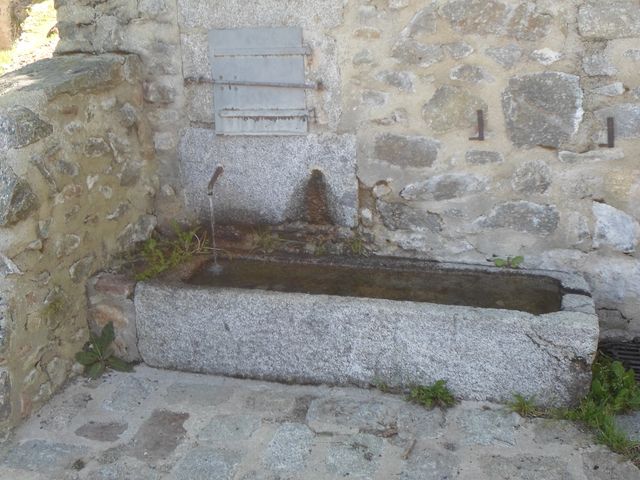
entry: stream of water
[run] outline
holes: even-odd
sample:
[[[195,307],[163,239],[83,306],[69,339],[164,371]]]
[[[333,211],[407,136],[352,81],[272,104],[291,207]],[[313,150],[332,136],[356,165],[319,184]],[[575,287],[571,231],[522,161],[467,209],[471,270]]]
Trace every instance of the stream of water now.
[[[218,262],[218,254],[216,246],[215,233],[215,215],[214,202],[213,195],[208,195],[210,211],[211,242],[213,251],[213,264],[210,269],[213,274],[217,275],[221,274],[223,270],[222,266]]]

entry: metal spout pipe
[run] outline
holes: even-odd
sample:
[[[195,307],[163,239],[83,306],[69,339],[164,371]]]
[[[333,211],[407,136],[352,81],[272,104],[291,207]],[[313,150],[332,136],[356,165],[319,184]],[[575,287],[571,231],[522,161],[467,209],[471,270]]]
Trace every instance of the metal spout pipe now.
[[[207,194],[212,197],[213,193],[214,186],[219,177],[223,174],[224,170],[224,168],[220,165],[218,165],[215,170],[208,184],[207,189]]]

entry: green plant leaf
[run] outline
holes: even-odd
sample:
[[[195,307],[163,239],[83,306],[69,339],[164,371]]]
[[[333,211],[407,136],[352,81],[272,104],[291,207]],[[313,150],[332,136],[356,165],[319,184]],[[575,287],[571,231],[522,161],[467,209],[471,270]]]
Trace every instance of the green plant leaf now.
[[[517,268],[523,263],[524,259],[524,257],[522,256],[517,256],[512,259],[511,260],[511,267],[513,268]]]
[[[504,267],[507,265],[507,261],[501,258],[498,258],[494,259],[494,265],[497,267]]]
[[[76,353],[75,358],[77,362],[84,366],[89,366],[99,361],[99,357],[97,353],[92,351],[84,352],[86,351],[83,351]]]
[[[111,369],[122,372],[129,372],[133,370],[132,365],[116,357],[111,356],[107,361],[107,364]]]
[[[625,371],[624,367],[621,362],[617,361],[616,361],[612,363],[611,368],[612,372],[616,378],[617,379],[623,379],[625,375]]]
[[[596,397],[601,397],[605,394],[605,390],[600,381],[598,378],[594,378],[592,382],[591,391],[592,391],[592,395]]]
[[[100,347],[99,339],[100,338],[95,336],[92,332],[89,332],[90,337],[89,344],[92,352],[93,351],[100,359],[103,357],[103,353]]]
[[[102,356],[105,356],[105,353],[110,344],[112,343],[115,338],[115,334],[113,324],[114,323],[110,321],[104,326],[100,335],[95,341],[95,344],[99,351]]]
[[[98,361],[90,366],[86,371],[86,373],[89,377],[93,379],[97,379],[99,377],[104,373],[105,369],[105,365],[102,361]]]
[[[615,421],[615,415],[640,408],[640,388],[637,384],[632,370],[626,370],[620,362],[614,361],[601,354],[593,365],[593,378],[590,392],[577,408],[565,412],[565,418],[583,422],[595,431],[598,441],[610,447],[613,451],[627,455],[633,459],[640,460],[638,453],[638,443],[631,441],[625,432],[619,429]]]
[[[209,253],[210,249],[204,239],[205,235],[198,237],[198,228],[187,230],[183,230],[178,223],[174,221],[171,226],[175,234],[170,238],[157,237],[157,233],[144,242],[141,249],[142,257],[144,261],[143,269],[136,274],[136,280],[147,280],[158,276],[168,270],[181,264],[197,255]]]

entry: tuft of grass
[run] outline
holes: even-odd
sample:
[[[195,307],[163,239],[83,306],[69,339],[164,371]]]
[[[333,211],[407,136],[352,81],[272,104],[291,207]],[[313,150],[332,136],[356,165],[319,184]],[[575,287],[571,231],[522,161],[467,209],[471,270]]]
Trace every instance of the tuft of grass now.
[[[162,238],[155,235],[150,238],[143,244],[140,252],[145,265],[143,270],[136,275],[136,280],[147,280],[156,277],[162,273],[179,265],[191,259],[195,256],[211,253],[212,249],[208,244],[206,236],[206,232],[199,235],[199,229],[182,230],[177,224],[173,224],[173,229],[175,234],[175,238],[169,239]]]
[[[369,252],[366,246],[365,242],[360,235],[356,233],[356,234],[346,241],[346,244],[351,254],[359,256],[368,256]]]
[[[516,413],[523,417],[535,417],[543,415],[544,411],[538,408],[535,402],[535,397],[527,397],[520,394],[513,394],[513,400],[507,405],[511,410]]]
[[[41,312],[42,316],[47,318],[50,317],[55,316],[62,312],[65,308],[66,304],[65,300],[61,297],[54,298],[48,303],[44,306]]]
[[[433,407],[447,408],[453,406],[456,402],[455,397],[446,385],[446,380],[437,380],[434,384],[427,386],[415,386],[411,388],[407,400],[409,401],[423,406],[427,408],[435,408]]]
[[[598,441],[606,445],[615,452],[626,455],[637,464],[640,460],[640,443],[630,440],[626,434],[618,428],[615,422],[615,416],[621,414],[640,409],[640,388],[636,382],[633,370],[625,370],[624,366],[618,361],[612,361],[601,354],[593,367],[593,378],[590,392],[577,408],[564,412],[564,418],[584,423],[594,431]]]
[[[388,384],[380,379],[378,378],[374,378],[371,385],[378,390],[384,393],[389,393],[391,390]]]
[[[518,394],[514,394],[513,401],[508,404],[511,410],[525,417],[531,417],[542,416],[559,420],[568,420],[582,423],[591,429],[594,433],[598,442],[607,446],[613,451],[624,455],[640,467],[640,442],[634,442],[616,425],[615,416],[621,414],[640,409],[640,386],[636,383],[633,370],[626,370],[620,362],[612,360],[601,354],[593,365],[593,377],[590,391],[577,408],[572,409],[562,408],[541,409],[535,405],[535,397],[528,397]]]
[[[42,309],[39,311],[42,318],[51,323],[55,323],[60,321],[64,318],[63,314],[69,307],[67,299],[64,294],[64,292],[60,286],[55,285],[44,300]]]
[[[327,242],[323,241],[318,241],[313,244],[313,255],[316,256],[323,256],[327,255],[328,251],[327,246]]]
[[[256,250],[263,254],[267,254],[272,253],[282,247],[284,240],[280,238],[278,234],[271,231],[267,229],[260,229],[255,232],[253,246],[252,250]]]

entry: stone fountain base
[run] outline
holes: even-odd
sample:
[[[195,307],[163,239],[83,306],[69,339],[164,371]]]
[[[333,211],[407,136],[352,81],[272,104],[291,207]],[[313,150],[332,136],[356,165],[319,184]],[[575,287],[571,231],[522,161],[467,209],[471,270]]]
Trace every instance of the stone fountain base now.
[[[561,307],[556,311],[539,315],[513,310],[369,298],[193,285],[180,281],[159,281],[138,283],[135,294],[135,306],[139,349],[143,360],[151,366],[197,372],[297,383],[365,386],[381,382],[393,388],[429,384],[444,378],[459,399],[509,401],[515,393],[532,396],[542,405],[573,405],[587,392],[591,377],[591,368],[598,342],[598,320],[584,280],[578,276],[555,272],[526,272],[529,277],[553,276],[562,290]],[[448,265],[466,272],[497,272],[493,268]]]

